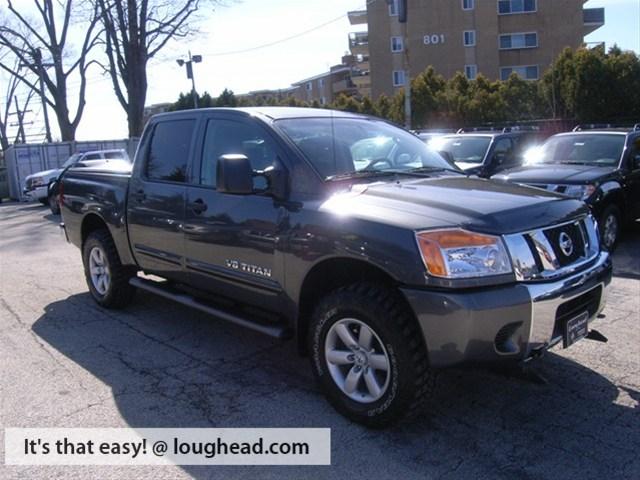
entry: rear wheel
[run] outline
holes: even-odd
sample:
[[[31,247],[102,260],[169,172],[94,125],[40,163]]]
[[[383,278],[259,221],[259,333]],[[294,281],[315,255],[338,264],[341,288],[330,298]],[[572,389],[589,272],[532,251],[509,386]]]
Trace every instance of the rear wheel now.
[[[621,227],[621,217],[620,210],[614,205],[609,205],[603,212],[600,218],[599,225],[602,245],[605,250],[612,251],[616,248],[620,233]]]
[[[56,215],[60,214],[60,207],[58,203],[58,200],[56,195],[52,193],[50,193],[48,199],[48,203],[51,210],[52,214]]]
[[[404,417],[417,414],[432,392],[434,385],[434,375],[428,364],[426,350],[419,329],[396,293],[383,287],[366,283],[359,283],[333,291],[319,303],[313,315],[309,339],[313,372],[328,400],[340,413],[352,420],[370,427],[383,427]]]
[[[136,274],[135,268],[122,265],[109,232],[105,230],[97,230],[90,233],[83,246],[83,260],[86,280],[91,294],[96,302],[107,308],[121,308],[130,303],[135,293],[135,288],[129,284],[129,279]]]

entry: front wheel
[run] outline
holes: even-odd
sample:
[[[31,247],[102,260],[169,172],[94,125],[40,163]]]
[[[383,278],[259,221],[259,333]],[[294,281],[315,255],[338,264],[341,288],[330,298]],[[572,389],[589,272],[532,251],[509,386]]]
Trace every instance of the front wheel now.
[[[135,288],[129,284],[129,279],[137,273],[134,268],[122,265],[111,237],[107,230],[97,230],[89,234],[83,246],[83,260],[86,280],[91,294],[96,302],[105,308],[121,308],[129,304],[135,293]]]
[[[428,364],[426,349],[417,325],[396,293],[381,286],[364,283],[359,283],[333,291],[319,303],[313,315],[309,338],[313,373],[330,403],[347,418],[370,427],[384,427],[406,416],[411,416],[417,413],[433,391],[434,375]]]
[[[601,242],[604,249],[611,252],[616,248],[621,230],[621,219],[620,210],[614,205],[609,205],[603,212],[600,218],[599,227],[600,225]]]

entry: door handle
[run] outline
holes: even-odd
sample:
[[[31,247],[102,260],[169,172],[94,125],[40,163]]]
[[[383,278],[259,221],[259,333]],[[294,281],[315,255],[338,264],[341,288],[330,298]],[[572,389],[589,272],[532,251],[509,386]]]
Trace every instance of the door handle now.
[[[131,193],[132,198],[138,202],[141,202],[145,200],[146,199],[146,195],[144,191],[145,190],[138,190],[138,191],[132,194]]]
[[[207,205],[202,199],[198,199],[193,202],[189,202],[188,207],[196,214],[200,214],[206,211],[207,209]]]

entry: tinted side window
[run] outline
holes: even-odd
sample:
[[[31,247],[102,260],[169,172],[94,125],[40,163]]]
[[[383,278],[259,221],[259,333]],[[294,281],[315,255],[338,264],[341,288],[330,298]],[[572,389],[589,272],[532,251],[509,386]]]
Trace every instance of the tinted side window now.
[[[145,173],[148,179],[178,182],[185,182],[190,147],[195,124],[195,120],[176,120],[158,123],[154,129],[148,154]]]
[[[494,153],[501,153],[508,154],[511,152],[512,148],[512,143],[510,139],[508,138],[504,138],[497,141],[495,146]]]
[[[97,160],[101,158],[100,154],[88,154],[82,159],[85,160]]]
[[[239,154],[246,155],[249,159],[253,170],[263,170],[275,164],[277,156],[276,152],[266,134],[256,125],[249,123],[234,121],[213,119],[208,121],[206,131],[202,155],[200,183],[209,186],[216,186],[216,174],[217,160],[220,156],[228,154]]]

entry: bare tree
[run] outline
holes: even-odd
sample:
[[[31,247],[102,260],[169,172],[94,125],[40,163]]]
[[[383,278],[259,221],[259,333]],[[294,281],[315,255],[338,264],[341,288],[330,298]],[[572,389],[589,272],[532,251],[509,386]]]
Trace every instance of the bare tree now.
[[[9,133],[11,109],[15,104],[15,100],[18,93],[18,89],[20,81],[17,77],[10,75],[4,92],[3,101],[0,110],[0,149],[6,151],[9,147],[11,143],[15,143],[19,140],[20,134],[24,134],[24,131],[17,130],[15,139],[12,142]],[[0,49],[0,62],[10,63],[10,52],[6,49]],[[34,92],[30,90],[22,106],[22,111],[26,110]],[[19,65],[18,61],[14,56],[13,63],[15,71]],[[17,115],[16,119],[20,124],[20,111],[12,112]]]
[[[19,62],[19,66],[34,74],[39,81],[34,80],[12,66],[0,61],[1,68],[18,79],[34,91],[45,96],[46,102],[55,112],[62,140],[66,141],[75,140],[75,133],[83,114],[86,103],[85,98],[87,81],[86,72],[92,61],[88,61],[88,54],[98,41],[99,35],[98,29],[99,19],[96,8],[92,10],[79,52],[74,56],[68,45],[68,36],[75,5],[74,1],[32,0],[38,13],[32,19],[25,10],[25,3],[21,2],[17,9],[10,0],[7,2],[10,20],[0,25],[0,45],[10,50]],[[70,115],[68,97],[68,80],[76,71],[79,77],[78,103],[73,119]]]
[[[200,0],[96,0],[104,27],[105,47],[108,60],[108,68],[116,95],[128,118],[129,136],[140,136],[143,128],[143,117],[147,88],[147,74],[146,69],[148,61],[164,48],[170,39],[184,37],[192,32],[190,21],[199,8]]]

